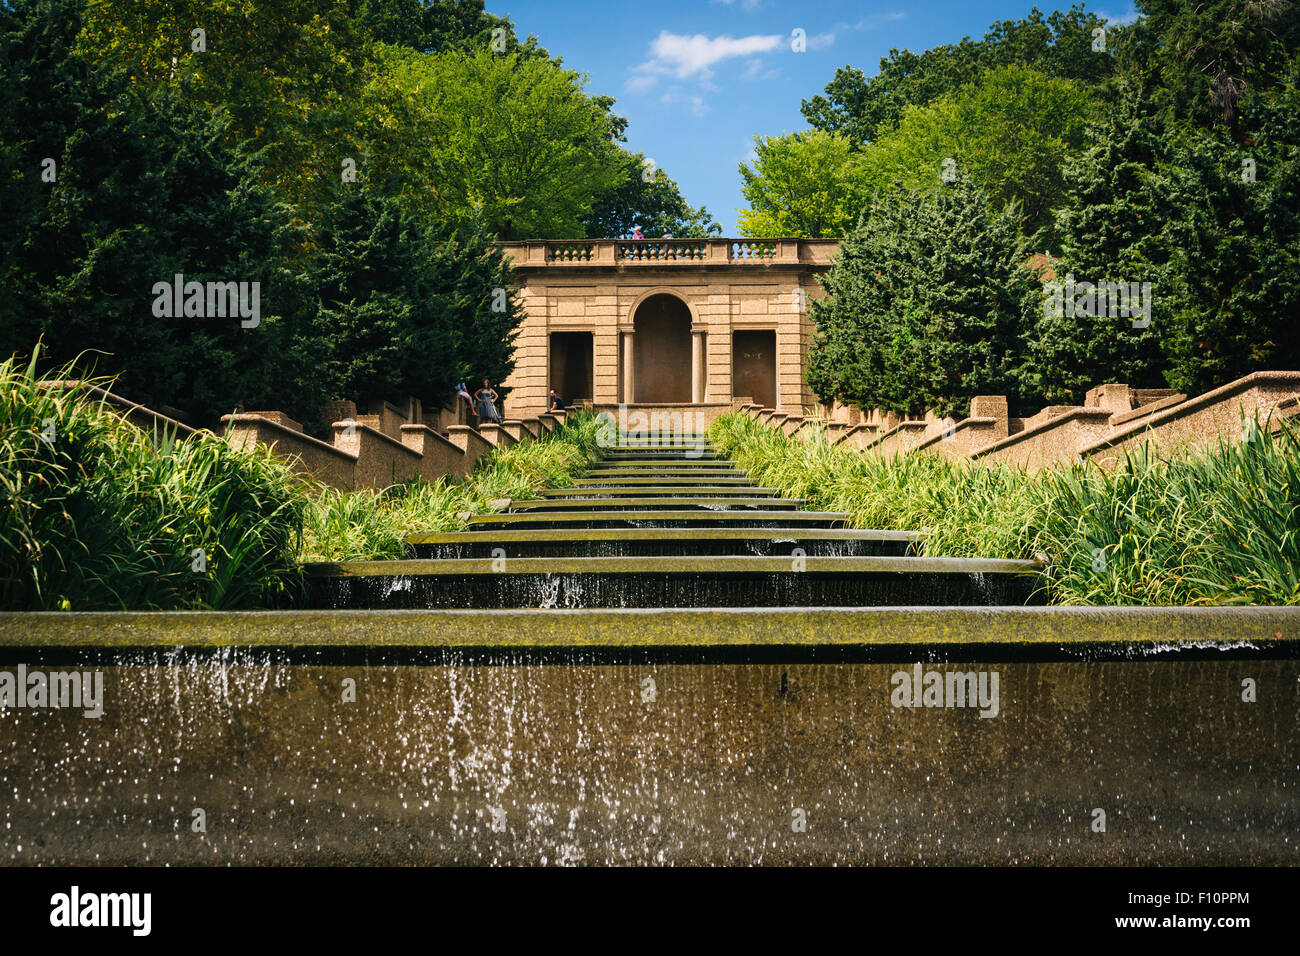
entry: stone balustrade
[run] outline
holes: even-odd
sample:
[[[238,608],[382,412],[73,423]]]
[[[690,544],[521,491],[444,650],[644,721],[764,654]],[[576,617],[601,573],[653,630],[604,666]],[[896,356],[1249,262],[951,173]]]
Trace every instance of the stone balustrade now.
[[[828,266],[839,240],[783,238],[762,240],[712,237],[702,238],[667,237],[663,238],[575,240],[530,240],[503,244],[503,251],[519,266],[590,267],[594,266],[629,267],[640,265],[660,267],[668,265],[707,266],[794,264]]]

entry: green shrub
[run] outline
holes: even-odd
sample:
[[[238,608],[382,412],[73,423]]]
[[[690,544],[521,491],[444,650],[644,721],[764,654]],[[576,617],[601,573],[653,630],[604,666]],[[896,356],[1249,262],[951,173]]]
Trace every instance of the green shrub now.
[[[296,585],[295,558],[305,500],[300,482],[266,451],[238,452],[218,437],[200,433],[181,441],[169,434],[149,435],[116,417],[87,390],[88,382],[55,389],[38,384],[38,353],[25,366],[11,358],[0,366],[0,607],[27,610],[234,608],[270,606],[282,601]],[[70,377],[70,366],[54,374]]]
[[[749,471],[755,482],[807,500],[813,509],[848,512],[853,527],[914,530],[924,534],[926,554],[962,557],[1046,558],[1043,582],[1052,603],[1125,605],[1300,604],[1300,431],[1293,423],[1247,422],[1250,441],[1222,438],[1212,446],[1157,453],[1146,446],[1109,471],[1089,462],[1031,473],[1007,464],[950,461],[925,453],[884,457],[830,444],[820,426],[808,426],[794,439],[740,414],[718,418],[709,431],[715,444]]]
[[[410,482],[380,491],[342,492],[322,487],[314,497],[306,513],[302,560],[309,561],[394,559],[402,556],[406,536],[413,533],[463,530],[467,526],[466,515],[490,513],[494,499],[534,499],[541,488],[566,486],[600,456],[597,418],[588,412],[572,414],[555,432],[538,440],[497,448],[479,460],[473,473],[462,481]]]

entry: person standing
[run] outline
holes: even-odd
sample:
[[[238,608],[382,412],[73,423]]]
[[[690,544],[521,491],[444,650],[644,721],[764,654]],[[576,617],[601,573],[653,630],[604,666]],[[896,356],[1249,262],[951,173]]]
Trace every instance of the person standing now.
[[[489,422],[500,423],[501,419],[496,404],[499,399],[498,393],[491,386],[489,380],[484,379],[482,387],[474,394],[478,404],[480,420]]]

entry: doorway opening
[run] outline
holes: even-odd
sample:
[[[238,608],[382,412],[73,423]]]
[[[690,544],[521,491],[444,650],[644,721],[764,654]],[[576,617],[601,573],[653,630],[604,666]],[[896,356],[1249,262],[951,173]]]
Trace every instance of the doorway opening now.
[[[593,400],[593,332],[551,332],[549,339],[549,373],[548,390],[554,387],[567,405]]]
[[[657,294],[649,297],[637,307],[633,320],[634,332],[634,351],[635,403],[690,403],[692,399],[692,370],[691,315],[685,302],[671,294]]]
[[[738,330],[733,332],[732,350],[733,364],[733,396],[747,396],[764,408],[776,408],[777,393],[776,384],[776,330]]]

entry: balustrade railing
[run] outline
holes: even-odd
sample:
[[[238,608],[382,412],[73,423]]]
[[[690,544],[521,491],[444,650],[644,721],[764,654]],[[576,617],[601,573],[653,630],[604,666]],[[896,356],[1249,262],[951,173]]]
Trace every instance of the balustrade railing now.
[[[561,242],[548,242],[547,249],[547,260],[553,262],[588,262],[593,259],[595,244],[591,242]]]
[[[776,249],[775,243],[758,241],[732,241],[730,245],[730,259],[738,260],[770,259],[774,257]]]
[[[620,260],[641,261],[702,261],[708,257],[708,243],[703,240],[630,240],[616,242],[616,258]]]
[[[828,265],[835,246],[834,240],[773,240],[709,237],[705,238],[671,238],[543,240],[506,245],[518,265],[585,265],[590,266],[692,264],[722,265],[751,263],[757,266],[770,264],[802,262],[822,266]]]

